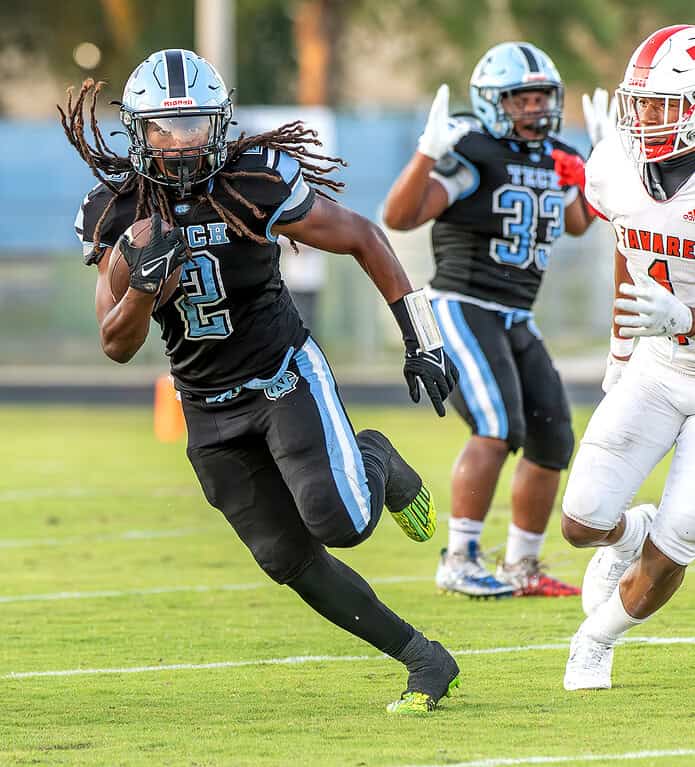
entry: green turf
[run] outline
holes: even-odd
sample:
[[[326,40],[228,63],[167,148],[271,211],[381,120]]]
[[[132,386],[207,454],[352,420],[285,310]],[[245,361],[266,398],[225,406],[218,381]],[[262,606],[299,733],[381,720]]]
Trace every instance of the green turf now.
[[[447,765],[474,760],[694,749],[692,645],[629,645],[617,649],[613,691],[567,694],[561,684],[567,649],[459,656],[463,688],[428,719],[388,717],[383,708],[403,690],[405,676],[400,666],[315,616],[289,589],[275,586],[261,573],[218,513],[206,506],[180,444],[163,446],[154,442],[148,411],[85,409],[0,409],[3,439],[0,448],[0,628],[0,765],[180,765],[400,767],[407,765]],[[384,600],[423,630],[457,650],[566,643],[581,619],[579,599],[479,602],[436,595],[432,579],[438,552],[447,537],[445,519],[431,543],[413,544],[386,515],[372,539],[358,549],[339,554],[368,577]],[[352,409],[354,426],[382,428],[429,481],[441,513],[447,512],[450,466],[466,435],[455,416],[441,421],[424,409],[406,410]],[[105,669],[244,661],[303,656],[370,656],[364,660],[322,660],[303,663],[36,678],[9,678],[10,673],[78,669]],[[695,598],[687,583],[670,605],[635,634],[668,637],[695,637]],[[557,574],[578,583],[589,554],[575,551],[562,542],[555,514],[544,553]],[[482,541],[489,548],[504,542],[508,519],[509,465]],[[151,590],[194,587],[202,590],[17,601],[16,597],[74,592]],[[596,760],[590,764],[625,764],[684,767],[695,763],[695,755],[640,758],[627,762]],[[657,501],[666,467],[660,466],[639,497]],[[384,579],[407,575],[412,582],[386,583]],[[577,415],[577,430],[584,427],[588,412]]]

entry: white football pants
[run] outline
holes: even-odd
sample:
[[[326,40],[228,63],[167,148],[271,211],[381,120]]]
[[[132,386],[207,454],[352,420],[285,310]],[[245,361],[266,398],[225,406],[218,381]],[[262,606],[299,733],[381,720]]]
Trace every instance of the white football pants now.
[[[675,451],[659,508],[649,533],[653,542],[665,555],[678,564],[686,565],[695,560],[695,374],[681,371],[657,359],[649,351],[647,343],[641,342],[620,379],[604,398],[592,416],[571,469],[563,501],[563,514],[581,524],[602,531],[613,529],[647,476],[674,445]]]

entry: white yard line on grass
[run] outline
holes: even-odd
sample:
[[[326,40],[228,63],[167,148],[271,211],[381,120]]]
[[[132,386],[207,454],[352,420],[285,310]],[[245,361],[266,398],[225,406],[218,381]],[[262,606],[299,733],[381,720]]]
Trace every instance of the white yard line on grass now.
[[[140,589],[112,590],[102,590],[82,592],[63,592],[35,594],[0,596],[0,604],[23,602],[72,600],[136,596],[157,595],[173,593],[197,593],[227,591],[245,591],[264,587],[268,585],[259,581],[258,583],[234,584],[226,584],[219,586],[180,586],[144,588]]]
[[[217,527],[203,527],[164,530],[129,530],[118,534],[87,536],[75,536],[29,539],[0,539],[0,549],[48,546],[58,546],[80,544],[103,543],[134,540],[149,540],[161,538],[177,538],[219,532]]]
[[[549,765],[581,762],[634,761],[648,759],[656,759],[670,757],[691,756],[695,755],[695,750],[689,749],[676,749],[674,750],[654,750],[624,753],[620,754],[583,754],[571,756],[536,756],[512,758],[488,758],[479,760],[453,763],[447,763],[447,765],[412,765],[409,767],[512,767],[526,765]]]
[[[81,591],[9,595],[0,596],[0,604],[5,604],[23,602],[31,602],[110,598],[133,596],[159,595],[173,593],[197,593],[253,590],[274,585],[270,581],[233,584],[209,585],[192,585],[170,586],[117,590],[113,589],[108,589],[89,591]],[[429,582],[432,577],[402,576],[391,576],[370,579],[371,584],[392,584],[422,582]]]
[[[200,495],[200,491],[194,484],[189,487],[159,487],[134,491],[123,493],[113,488],[94,488],[76,487],[54,488],[24,488],[0,490],[0,504],[46,498],[51,499],[103,497],[151,497],[162,498]]]
[[[336,656],[323,655],[295,656],[280,658],[252,659],[243,661],[224,661],[200,664],[185,663],[151,666],[122,667],[118,668],[84,668],[60,670],[12,672],[0,675],[0,679],[21,679],[43,677],[63,677],[89,675],[100,675],[188,670],[201,670],[272,665],[293,665],[309,663],[328,663],[385,660],[389,656],[383,655]],[[452,651],[454,656],[468,656],[517,653],[567,649],[569,641],[560,643],[471,649]],[[695,644],[695,637],[634,637],[630,639],[634,643],[653,644]]]

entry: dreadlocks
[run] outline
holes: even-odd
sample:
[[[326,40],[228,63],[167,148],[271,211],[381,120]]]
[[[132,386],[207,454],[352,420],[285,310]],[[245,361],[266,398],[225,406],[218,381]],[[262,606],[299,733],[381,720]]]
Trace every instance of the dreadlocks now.
[[[175,220],[165,188],[136,172],[127,157],[120,157],[108,146],[98,125],[96,110],[99,93],[105,84],[89,78],[83,82],[76,98],[72,87],[68,89],[65,109],[58,105],[61,123],[68,140],[96,177],[113,195],[96,224],[94,235],[95,248],[99,247],[102,226],[118,197],[137,190],[135,221],[150,216],[156,211],[173,226]],[[243,133],[234,141],[228,143],[228,165],[232,165],[244,152],[253,147],[281,150],[298,161],[302,169],[305,180],[313,186],[317,194],[332,199],[325,190],[340,192],[344,184],[326,176],[347,163],[340,158],[321,155],[307,148],[322,146],[316,131],[305,127],[300,120],[261,134],[248,136]],[[265,178],[273,182],[280,181],[276,176],[256,171],[220,171],[216,174],[221,187],[225,193],[245,207],[259,220],[266,215],[234,187],[234,182],[243,177]],[[212,193],[204,192],[197,197],[206,200],[236,235],[248,238],[259,244],[265,244],[267,240],[250,230],[243,220],[213,198]],[[89,122],[93,140],[91,145],[85,135],[85,104],[89,99]],[[115,176],[121,176],[122,180],[114,181]]]

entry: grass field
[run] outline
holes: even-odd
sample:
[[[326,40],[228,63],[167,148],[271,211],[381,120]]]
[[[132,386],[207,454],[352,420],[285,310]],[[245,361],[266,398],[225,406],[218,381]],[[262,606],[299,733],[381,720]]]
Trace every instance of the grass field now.
[[[255,565],[220,515],[205,504],[181,445],[159,445],[153,440],[149,412],[142,410],[0,409],[2,429],[0,491],[0,765],[187,765],[393,767],[464,764],[468,766],[622,764],[684,767],[695,764],[693,644],[695,640],[695,595],[690,577],[669,606],[641,629],[638,636],[688,640],[681,643],[634,641],[617,650],[613,691],[567,694],[561,685],[569,638],[581,619],[579,599],[479,602],[436,595],[433,580],[438,550],[447,537],[444,519],[433,543],[413,544],[386,515],[373,537],[358,549],[338,554],[368,577],[384,600],[428,634],[458,651],[464,689],[429,718],[388,718],[383,706],[400,694],[406,678],[400,666],[315,616],[289,589],[273,585]],[[443,513],[447,513],[449,467],[466,434],[456,417],[440,421],[423,408],[404,410],[352,409],[354,426],[382,428],[431,482]],[[574,551],[562,542],[555,514],[544,553],[556,574],[578,583],[589,554]],[[489,547],[505,541],[509,498],[507,470],[482,543]],[[666,467],[660,466],[639,497],[657,501]],[[580,412],[576,426],[580,432],[589,413]]]

